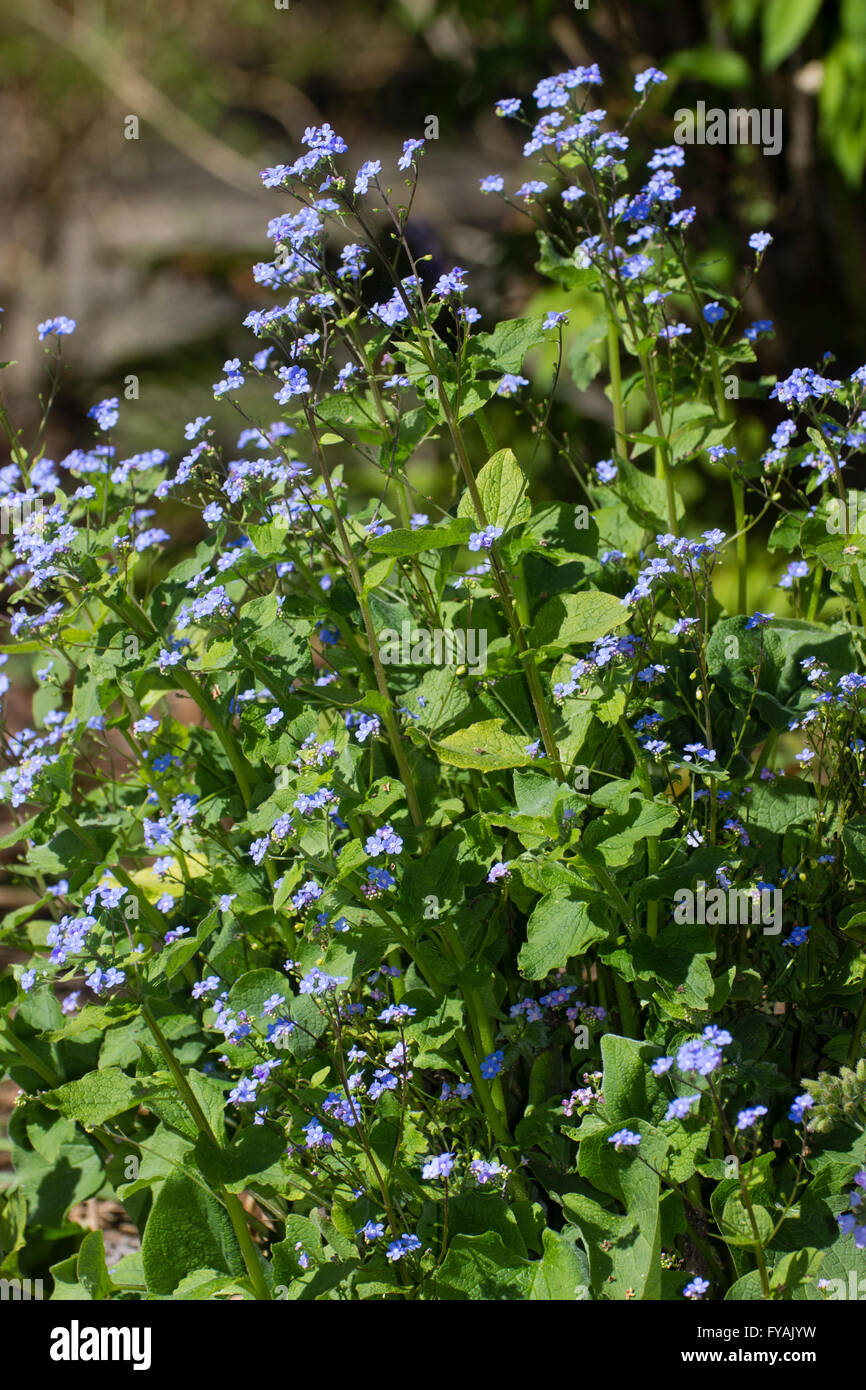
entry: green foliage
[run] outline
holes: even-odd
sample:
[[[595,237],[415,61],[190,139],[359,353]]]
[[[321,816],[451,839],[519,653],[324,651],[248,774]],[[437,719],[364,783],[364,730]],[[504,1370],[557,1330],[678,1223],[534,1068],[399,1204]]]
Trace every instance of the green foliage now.
[[[0,1264],[14,1278],[27,1251],[68,1242],[45,1259],[54,1299],[568,1301],[816,1298],[854,1271],[865,1147],[866,759],[862,742],[866,595],[857,528],[831,507],[860,448],[862,382],[798,373],[776,390],[794,416],[763,454],[728,403],[722,376],[753,369],[755,332],[734,336],[749,272],[729,291],[703,281],[663,166],[650,195],[631,185],[624,149],[560,87],[575,124],[550,137],[538,268],[585,316],[566,349],[567,310],[526,314],[477,331],[458,268],[431,284],[404,231],[422,153],[407,151],[407,196],[317,145],[300,170],[267,173],[301,200],[271,223],[275,257],[256,278],[298,293],[250,323],[271,350],[228,362],[214,397],[244,420],[238,458],[224,458],[208,417],[189,422],[181,460],[101,444],[55,465],[16,436],[5,485],[45,513],[1,538],[9,584],[9,670],[32,696],[32,731],[5,715],[1,793],[12,823],[2,842],[26,898],[2,927],[15,961],[0,981],[0,1065],[22,1093],[8,1124],[13,1176],[0,1207]],[[749,533],[770,513],[772,550],[792,555],[785,615],[745,612]],[[610,457],[592,465],[557,420],[600,377],[611,408]],[[140,1231],[141,1249],[109,1269],[101,1236],[69,1221],[76,1203],[114,1196]],[[508,412],[577,476],[586,505],[536,499],[536,463]],[[770,5],[763,19],[767,65],[783,62],[808,33],[817,5]],[[729,475],[718,527],[703,530],[688,508],[688,466],[701,455]],[[435,500],[424,481],[424,446],[434,435],[449,452],[453,486]],[[372,198],[390,207],[393,244],[362,248]],[[204,529],[191,555],[161,525],[193,506]],[[538,400],[523,372],[530,355],[554,364],[550,395]],[[271,422],[241,394],[261,378],[280,411]],[[109,399],[93,411],[100,441],[124,430]],[[721,604],[721,566],[736,570],[737,603]],[[393,284],[385,301],[364,259]],[[699,49],[680,72],[706,71]],[[69,336],[63,319],[42,338]]]

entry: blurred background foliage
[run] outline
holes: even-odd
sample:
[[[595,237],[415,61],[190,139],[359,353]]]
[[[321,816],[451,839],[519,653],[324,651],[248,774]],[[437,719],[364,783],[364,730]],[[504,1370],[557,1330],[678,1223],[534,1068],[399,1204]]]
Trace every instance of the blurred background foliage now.
[[[604,78],[603,101],[616,123],[631,109],[633,72],[653,62],[671,75],[633,134],[636,158],[673,141],[674,111],[683,106],[782,108],[784,145],[776,157],[750,146],[697,146],[688,151],[682,183],[700,215],[690,237],[708,278],[745,288],[748,233],[767,226],[776,238],[759,280],[746,288],[746,316],[774,319],[777,335],[759,346],[759,375],[815,364],[828,348],[846,372],[866,361],[866,220],[860,187],[866,154],[866,0],[606,0],[459,0],[147,0],[0,0],[4,39],[0,49],[0,179],[5,205],[0,266],[5,335],[3,356],[16,360],[3,385],[17,419],[34,426],[44,363],[34,324],[58,312],[78,319],[78,333],[63,342],[64,372],[48,440],[52,457],[86,441],[81,416],[101,396],[120,395],[130,373],[139,378],[139,400],[122,404],[122,452],[159,446],[180,452],[184,421],[212,409],[210,387],[225,356],[249,356],[253,341],[240,322],[249,308],[269,300],[252,281],[251,264],[269,254],[264,225],[282,204],[259,184],[258,169],[293,157],[305,125],[328,120],[348,141],[353,165],[368,157],[396,158],[403,137],[421,134],[431,114],[439,121],[439,138],[429,144],[414,212],[417,249],[431,255],[433,270],[463,264],[485,321],[549,307],[569,307],[573,336],[591,320],[593,307],[538,280],[533,225],[477,190],[479,177],[492,171],[522,181],[521,130],[493,117],[493,103],[506,95],[529,96],[539,77],[579,63],[599,62]],[[555,428],[567,432],[577,454],[591,461],[610,452],[609,407],[600,379],[587,385],[567,373]],[[557,453],[531,436],[531,420],[504,401],[493,406],[493,429],[531,460],[536,494],[581,499],[579,486]],[[719,521],[720,480],[696,464],[682,471],[681,487],[697,518]],[[759,451],[779,414],[757,399],[742,400],[740,439]],[[431,449],[415,465],[419,490],[447,497],[451,477]],[[540,352],[530,364],[536,396],[548,390],[553,363]],[[781,567],[756,547],[756,594]],[[235,419],[221,406],[227,447],[234,443]]]

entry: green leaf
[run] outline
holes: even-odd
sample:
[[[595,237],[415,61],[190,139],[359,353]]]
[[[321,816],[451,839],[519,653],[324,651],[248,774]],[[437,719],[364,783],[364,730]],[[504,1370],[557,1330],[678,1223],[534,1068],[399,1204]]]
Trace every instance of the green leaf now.
[[[588,327],[570,337],[567,355],[567,365],[578,390],[586,390],[601,370],[604,362],[604,350],[599,350],[599,344],[604,343],[607,335],[607,319],[603,315],[590,323]]]
[[[136,1016],[139,1007],[133,1001],[111,1000],[104,1005],[96,1005],[86,1004],[78,1013],[71,1016],[62,1027],[52,1031],[49,1036],[52,1041],[68,1038],[91,1030],[107,1031],[116,1025],[125,1023]]]
[[[241,975],[231,988],[229,995],[229,1002],[232,1010],[245,1011],[254,1019],[261,1018],[264,1002],[274,994],[278,994],[288,1001],[293,999],[291,987],[285,976],[272,969],[261,968]]]
[[[454,1234],[479,1235],[488,1232],[495,1233],[511,1251],[522,1257],[527,1256],[527,1248],[514,1212],[499,1194],[471,1190],[456,1195],[449,1205],[449,1226]]]
[[[322,1249],[320,1232],[311,1219],[291,1212],[285,1219],[285,1238],[271,1248],[275,1286],[290,1287],[302,1274],[302,1267],[299,1261],[299,1254],[303,1251],[312,1261],[319,1263]],[[295,1247],[300,1243],[300,1250]]]
[[[549,651],[560,651],[581,643],[591,643],[628,621],[629,612],[616,596],[600,590],[591,589],[577,594],[557,595],[544,604],[537,616],[530,635],[531,648]]]
[[[286,1139],[280,1132],[266,1125],[248,1125],[240,1131],[226,1148],[218,1148],[206,1135],[200,1135],[195,1146],[196,1163],[204,1176],[214,1186],[225,1185],[231,1190],[240,1190],[247,1179],[268,1169],[277,1162],[286,1150]]]
[[[535,267],[541,274],[554,281],[566,289],[571,290],[596,282],[599,278],[599,272],[591,267],[578,267],[573,258],[562,257],[555,249],[549,237],[543,231],[538,234],[540,257]]]
[[[91,1293],[80,1283],[77,1273],[77,1254],[73,1254],[62,1261],[51,1266],[49,1271],[53,1280],[53,1288],[49,1301],[91,1301]]]
[[[774,1266],[770,1278],[771,1288],[786,1299],[806,1299],[813,1290],[817,1293],[814,1283],[820,1270],[821,1275],[825,1278],[823,1266],[825,1252],[814,1248],[807,1247],[796,1251],[792,1251],[782,1257]]]
[[[659,1054],[659,1049],[653,1045],[608,1032],[601,1037],[601,1051],[603,1071],[602,1089],[605,1099],[605,1116],[618,1128],[630,1116],[637,1116],[647,1119],[660,1116],[669,1096],[667,1087],[650,1071],[651,1063]]]
[[[655,941],[642,934],[632,942],[628,977],[649,981],[657,1004],[666,1000],[668,1005],[676,1004],[676,1009],[664,1008],[670,1017],[685,1018],[687,1009],[705,1009],[716,993],[716,983],[710,969],[709,960],[715,956],[715,948],[708,930],[700,926],[672,924],[663,929]]]
[[[527,486],[526,479],[512,451],[506,447],[494,454],[482,468],[476,479],[476,484],[488,525],[500,527],[505,531],[528,520],[531,514],[531,505],[526,495]],[[467,519],[474,523],[473,530],[480,525],[471,496],[467,489],[461,496],[458,508],[458,517]]]
[[[26,839],[36,824],[39,816],[33,816],[18,825],[11,831],[0,837],[0,849],[4,849],[9,848]]]
[[[467,515],[451,520],[444,525],[420,527],[415,530],[395,529],[383,535],[371,537],[365,546],[373,553],[397,557],[417,554],[424,551],[440,549],[464,543],[475,528]]]
[[[669,530],[666,484],[663,480],[642,471],[626,459],[618,458],[618,476],[616,482],[617,491],[624,501],[630,516],[644,527],[656,532]],[[684,505],[679,495],[675,493],[675,508],[678,519],[684,514]],[[652,439],[647,437],[652,444]]]
[[[725,1301],[762,1301],[764,1297],[760,1274],[759,1270],[750,1270],[734,1282],[725,1293]]]
[[[754,1247],[756,1243],[748,1211],[745,1207],[740,1192],[732,1193],[726,1201],[718,1221],[720,1233],[727,1244],[740,1247]],[[752,1211],[761,1245],[766,1245],[773,1228],[773,1219],[768,1209],[755,1203],[753,1196],[751,1202]]]
[[[866,816],[860,816],[852,819],[843,827],[842,834],[845,867],[856,882],[866,882]]]
[[[811,27],[821,8],[822,0],[768,0],[763,9],[762,32],[762,64],[765,70],[774,70],[798,47]]]
[[[503,732],[504,719],[491,719],[459,730],[432,745],[441,762],[454,766],[485,771],[490,771],[524,766],[532,761],[531,755],[526,752],[526,738]]]
[[[369,593],[387,581],[395,565],[396,561],[394,557],[388,557],[374,564],[365,572],[363,580],[363,593]]]
[[[570,561],[576,556],[595,557],[598,551],[599,533],[595,518],[586,508],[562,503],[548,503],[535,508],[530,519],[525,525],[520,541],[516,543],[522,550],[530,546],[549,561],[561,560]]]
[[[518,373],[528,352],[542,342],[549,342],[551,334],[542,328],[543,319],[539,316],[500,321],[491,333],[480,333],[471,338],[469,345],[469,357],[481,366],[490,367],[501,373]]]
[[[617,1153],[606,1139],[618,1126],[609,1126],[580,1140],[578,1171],[594,1185],[620,1200],[626,1208],[625,1216],[614,1214],[582,1194],[568,1193],[562,1201],[581,1233],[589,1259],[592,1288],[598,1298],[618,1300],[635,1299],[656,1300],[661,1297],[661,1233],[658,1170],[662,1168],[667,1147],[665,1138],[628,1116],[626,1127],[641,1132],[640,1154],[628,1148]]]
[[[79,1142],[66,1142],[59,1159],[49,1162],[36,1152],[15,1153],[16,1178],[20,1188],[27,1193],[29,1222],[31,1226],[57,1227],[61,1225],[72,1206],[94,1195],[105,1183],[105,1170],[100,1157],[89,1142],[82,1137]]]
[[[733,49],[724,49],[716,45],[709,45],[676,52],[665,59],[665,69],[671,77],[686,79],[717,87],[740,89],[746,88],[752,79],[752,72],[745,57]]]
[[[185,937],[164,947],[150,968],[148,979],[151,985],[163,975],[168,980],[173,979],[221,926],[220,913],[213,908],[201,921],[194,936]]]
[[[475,1235],[458,1234],[451,1242],[444,1260],[433,1282],[438,1298],[445,1301],[524,1301],[529,1298],[533,1282],[533,1268],[531,1262],[505,1245],[501,1237],[493,1231]]]
[[[270,560],[279,555],[285,555],[288,538],[288,533],[283,525],[279,525],[273,521],[265,525],[250,525],[246,528],[246,532],[260,556],[264,560]]]
[[[570,959],[581,956],[595,943],[608,937],[609,930],[604,909],[596,904],[551,894],[541,899],[529,919],[527,926],[527,941],[519,953],[518,964],[523,975],[532,980],[541,980],[552,970],[564,967]]]
[[[607,866],[622,866],[629,861],[637,843],[645,839],[657,837],[678,820],[678,812],[669,803],[652,801],[638,794],[632,795],[624,809],[611,809],[589,825],[581,841],[581,849],[598,849]]]
[[[587,1256],[564,1234],[546,1228],[543,1233],[544,1254],[542,1260],[533,1266],[534,1276],[529,1301],[585,1301],[589,1296],[590,1274]]]
[[[110,1297],[113,1287],[107,1268],[102,1230],[88,1232],[78,1250],[77,1271],[78,1279],[93,1300],[102,1300]]]
[[[637,886],[637,896],[643,900],[655,901],[672,898],[678,888],[688,887],[694,890],[699,880],[712,881],[717,867],[731,860],[731,852],[715,846],[703,846],[690,855],[686,856],[678,863],[642,880]]]
[[[94,1071],[79,1079],[53,1090],[42,1093],[40,1099],[43,1104],[88,1127],[100,1126],[107,1120],[137,1106],[145,1089],[140,1081],[128,1076],[118,1068],[110,1068]]]
[[[228,1215],[218,1201],[197,1182],[183,1174],[167,1177],[158,1194],[146,1224],[142,1245],[142,1264],[149,1293],[170,1295],[185,1277],[203,1269],[243,1276],[244,1267]]]
[[[806,783],[796,778],[786,777],[782,780],[769,783],[761,782],[755,785],[749,801],[749,826],[781,835],[787,828],[813,821],[817,813],[817,803],[814,795]]]

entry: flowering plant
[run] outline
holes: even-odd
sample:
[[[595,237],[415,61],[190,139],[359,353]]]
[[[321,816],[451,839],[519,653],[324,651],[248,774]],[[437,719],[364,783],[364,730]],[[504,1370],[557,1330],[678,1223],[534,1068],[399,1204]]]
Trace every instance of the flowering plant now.
[[[374,159],[352,172],[345,141],[328,125],[307,129],[298,160],[263,171],[264,185],[293,198],[268,224],[275,255],[254,267],[255,283],[278,298],[247,315],[256,350],[225,361],[211,413],[190,420],[178,464],[162,446],[123,457],[123,408],[111,397],[89,411],[97,438],[55,463],[2,417],[10,447],[2,498],[18,519],[7,537],[9,671],[36,680],[32,728],[4,727],[6,848],[29,901],[7,916],[2,938],[22,957],[0,980],[2,1066],[21,1090],[9,1129],[15,1172],[0,1226],[3,1274],[35,1273],[52,1230],[76,1236],[75,1252],[51,1266],[55,1298],[525,1299],[818,1298],[859,1259],[864,1153],[863,886],[866,882],[862,665],[866,570],[850,473],[866,439],[866,367],[835,379],[825,358],[772,387],[781,417],[762,455],[741,444],[734,401],[771,323],[739,324],[741,298],[720,288],[692,254],[676,143],[630,171],[629,125],[666,76],[652,67],[634,80],[638,104],[621,132],[593,105],[601,74],[588,66],[541,80],[532,117],[511,97],[496,112],[525,123],[532,175],[512,195],[494,172],[481,185],[538,222],[539,264],[563,307],[482,327],[462,267],[435,274],[414,250],[409,220],[426,142],[407,138],[393,170]],[[531,465],[493,433],[505,400],[573,470],[586,504],[532,502]],[[610,457],[593,463],[550,407],[567,375],[581,389],[604,376],[611,409]],[[114,1193],[142,1234],[141,1249],[108,1268],[100,1234],[64,1224],[76,1201]],[[762,526],[785,555],[788,616],[748,611],[748,533]],[[677,480],[695,458],[730,492],[731,531],[692,525]],[[451,463],[452,496],[427,496],[414,464],[436,447]],[[166,527],[178,507],[198,511],[201,540],[183,554]],[[74,323],[62,315],[38,325],[54,373]],[[527,359],[552,354],[553,386],[533,400]],[[809,1113],[844,1063],[844,1103]],[[243,423],[231,458],[218,442],[232,409]],[[763,230],[748,239],[756,271],[773,239]],[[737,577],[725,612],[716,581],[733,562]],[[568,322],[575,303],[593,312],[579,333]],[[430,659],[459,636],[459,660]]]

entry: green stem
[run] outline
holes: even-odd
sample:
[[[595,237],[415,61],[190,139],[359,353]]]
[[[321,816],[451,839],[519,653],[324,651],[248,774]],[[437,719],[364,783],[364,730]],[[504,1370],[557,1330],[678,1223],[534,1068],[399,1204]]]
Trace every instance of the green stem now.
[[[866,1026],[866,999],[865,997],[855,1022],[847,1057],[847,1065],[852,1068],[860,1056],[860,1041],[863,1031]]]
[[[620,1014],[623,1033],[626,1037],[633,1038],[637,1037],[637,1015],[630,996],[627,984],[615,970],[613,976],[617,1003]]]
[[[634,734],[625,717],[620,717],[619,726],[631,752],[636,772],[644,797],[651,802],[654,798],[650,775],[643,753],[638,744]],[[657,837],[649,836],[646,843],[648,877],[658,873],[660,859],[660,849]],[[659,908],[658,900],[647,902],[647,933],[652,940],[657,936]]]
[[[735,519],[737,564],[738,568],[738,586],[737,597],[738,611],[743,614],[747,612],[748,548],[748,540],[746,532],[745,499],[745,489],[743,481],[731,471],[730,480]]]
[[[614,420],[614,428],[616,440],[616,450],[623,458],[627,457],[626,423],[622,392],[622,383],[619,341],[619,325],[610,303],[606,300],[608,356],[608,365]]]
[[[205,1136],[216,1146],[217,1140],[205,1114],[169,1044],[147,1004],[141,1002],[142,1015],[169,1069],[179,1093],[200,1133]],[[228,1212],[257,1301],[271,1301],[271,1296],[258,1255],[246,1222],[245,1215],[238,1196],[219,1185],[217,1191]]]
[[[747,613],[748,551],[748,540],[746,531],[745,492],[744,482],[731,471],[730,482],[735,519],[738,578],[737,600],[738,612]],[[680,259],[709,357],[717,412],[721,421],[729,419],[728,403],[724,393],[718,356],[718,348],[710,327],[703,314],[701,302],[684,254]]]
[[[479,410],[474,417],[477,423],[490,457],[497,452],[497,444],[488,420],[485,415],[483,410]]]
[[[768,1301],[771,1297],[770,1284],[763,1247],[747,1183],[742,1170],[742,1164],[738,1164],[736,1173],[742,1201],[747,1214],[753,1237],[753,1246],[758,1267],[763,1297]],[[719,1117],[722,1129],[731,1154],[736,1153],[736,1143],[727,1121],[725,1113],[712,1080],[708,1077],[708,1087],[714,1106]]]
[[[480,1100],[493,1135],[514,1156],[514,1141],[505,1125],[499,1112],[493,1102],[489,1086],[481,1074],[477,1059],[465,1030],[458,1030],[455,1037]]]
[[[122,867],[118,865],[111,870],[113,875],[136,899],[143,913],[156,933],[161,937],[164,930],[164,921],[143,892]],[[60,808],[58,816],[94,857],[96,865],[103,859],[103,851],[93,838],[78,824],[66,808]]]
[[[851,575],[861,622],[864,632],[866,632],[866,591],[864,588],[857,562],[851,566]]]
[[[483,1054],[489,1056],[494,1050],[494,1039],[489,1017],[478,989],[470,986],[460,986],[471,1025]],[[440,927],[443,938],[456,960],[463,965],[468,964],[468,956],[456,930],[451,923],[442,923]],[[504,1133],[509,1135],[509,1142],[514,1142],[510,1138],[508,1125],[507,1108],[501,1079],[496,1077],[489,1088],[494,1105],[501,1116]]]
[[[315,446],[320,469],[332,510],[357,601],[360,609],[378,690],[386,706],[383,716],[389,741],[406,794],[408,808],[414,826],[421,827],[424,823],[413,775],[407,757],[403,741],[393,713],[393,705],[380,656],[378,640],[373,622],[371,610],[363,589],[363,581],[355,554],[334,494],[330,474],[311,414],[308,414],[308,426]]]
[[[24,1062],[53,1089],[63,1084],[62,1082],[13,1031],[9,1022],[5,1021],[0,1033],[14,1048],[19,1054]]]
[[[495,552],[491,552],[491,562],[495,585],[526,675],[529,691],[545,750],[558,781],[565,781],[565,773],[562,767],[542,684],[524,632],[525,618],[519,619],[515,611],[515,601],[508,578]],[[462,435],[443,384],[436,371],[435,363],[422,339],[421,344],[430,372],[436,379],[440,404],[445,417],[463,477],[479,524],[483,527],[488,524],[486,514]]]

